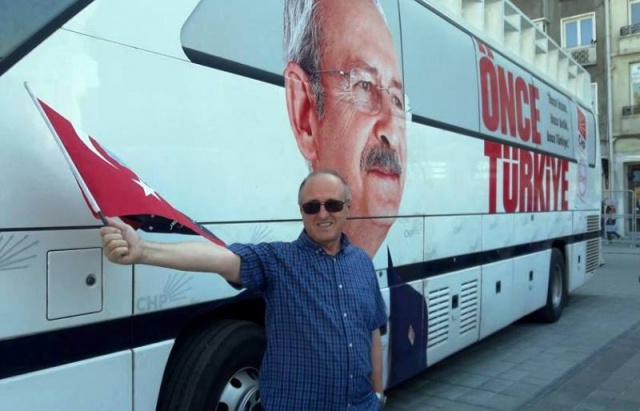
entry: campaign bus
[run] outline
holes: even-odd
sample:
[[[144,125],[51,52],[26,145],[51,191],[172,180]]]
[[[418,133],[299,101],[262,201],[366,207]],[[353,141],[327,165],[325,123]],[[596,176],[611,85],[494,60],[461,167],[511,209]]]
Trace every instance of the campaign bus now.
[[[4,7],[0,17],[0,410],[252,410],[260,403],[258,376],[266,341],[263,328],[265,305],[261,296],[231,285],[217,274],[184,272],[142,265],[116,265],[104,258],[99,230],[103,223],[94,216],[65,157],[26,88],[67,121],[96,160],[117,168],[123,163],[141,179],[133,181],[147,201],[164,200],[226,244],[295,240],[303,230],[297,195],[300,182],[311,170],[332,169],[345,178],[353,193],[345,235],[371,257],[390,320],[382,330],[384,385],[390,388],[525,316],[548,323],[559,320],[570,293],[585,283],[599,266],[601,155],[587,72],[508,0],[323,0],[231,0],[93,0],[25,0]],[[158,242],[210,240],[148,224],[141,237]],[[314,324],[306,324],[299,333],[315,332]],[[114,201],[129,202],[115,190]]]

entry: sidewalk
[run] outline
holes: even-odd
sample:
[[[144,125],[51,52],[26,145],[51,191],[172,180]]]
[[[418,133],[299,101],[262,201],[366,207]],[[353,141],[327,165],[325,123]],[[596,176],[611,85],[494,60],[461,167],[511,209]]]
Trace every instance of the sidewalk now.
[[[636,254],[640,255],[640,247],[634,246],[634,244],[628,241],[620,240],[615,240],[607,243],[604,239],[602,242],[602,252],[603,256],[610,254]]]
[[[615,243],[603,244],[602,255],[605,262],[588,282],[573,293],[559,322],[544,325],[525,320],[516,323],[434,365],[419,375],[387,392],[389,400],[385,411],[417,411],[438,410],[455,411],[584,410],[640,410],[640,248],[632,248],[627,244]]]
[[[547,387],[532,400],[521,408],[523,410],[556,411],[573,410],[640,410],[640,320],[626,331],[613,339],[555,382]],[[640,275],[640,248],[632,247],[627,243],[615,243],[603,244],[602,252],[605,260],[621,258],[620,254],[637,255],[636,266],[626,274],[635,277]]]
[[[640,410],[640,321],[631,329],[614,339],[601,349],[595,353],[573,370],[565,375],[538,395],[535,399],[520,409],[527,410],[614,410],[618,411],[631,410]]]

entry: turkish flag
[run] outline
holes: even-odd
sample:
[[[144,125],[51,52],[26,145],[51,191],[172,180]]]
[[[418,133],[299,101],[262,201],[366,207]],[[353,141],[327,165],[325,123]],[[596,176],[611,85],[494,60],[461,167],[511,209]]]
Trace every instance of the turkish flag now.
[[[226,245],[212,233],[173,207],[153,189],[146,184],[140,177],[104,148],[93,138],[78,131],[71,122],[32,94],[35,102],[66,157],[85,198],[95,217],[99,219],[103,216],[118,217],[134,227],[148,232],[198,234],[217,244]]]

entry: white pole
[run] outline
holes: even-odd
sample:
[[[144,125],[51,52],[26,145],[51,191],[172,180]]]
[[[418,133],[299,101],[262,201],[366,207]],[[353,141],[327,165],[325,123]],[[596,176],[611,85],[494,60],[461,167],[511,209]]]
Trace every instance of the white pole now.
[[[27,91],[54,137],[72,172],[81,189],[94,212],[96,213],[105,225],[108,225],[98,205],[83,179],[81,175],[70,156],[52,124],[43,109],[39,101],[30,88],[26,81],[24,85]]]
[[[615,172],[614,143],[613,134],[613,113],[612,82],[611,53],[611,33],[610,10],[610,0],[604,0],[605,10],[606,40],[606,76],[607,98],[607,134],[609,157],[608,161],[609,165],[608,176],[608,187],[611,193],[614,189],[614,184],[615,180],[614,176]]]

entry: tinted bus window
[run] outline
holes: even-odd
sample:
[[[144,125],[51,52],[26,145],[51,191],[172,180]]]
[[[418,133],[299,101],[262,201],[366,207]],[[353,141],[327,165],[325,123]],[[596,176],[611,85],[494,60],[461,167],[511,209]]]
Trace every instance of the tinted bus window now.
[[[227,71],[279,85],[283,84],[283,70],[286,63],[283,56],[283,20],[284,0],[274,0],[258,2],[251,0],[201,0],[182,28],[181,39],[184,52],[192,62],[206,66]],[[400,51],[399,22],[397,0],[380,0],[390,30],[395,44],[396,50]]]
[[[78,0],[0,0],[0,61],[5,59],[20,46],[24,44],[48,24],[53,21]]]

